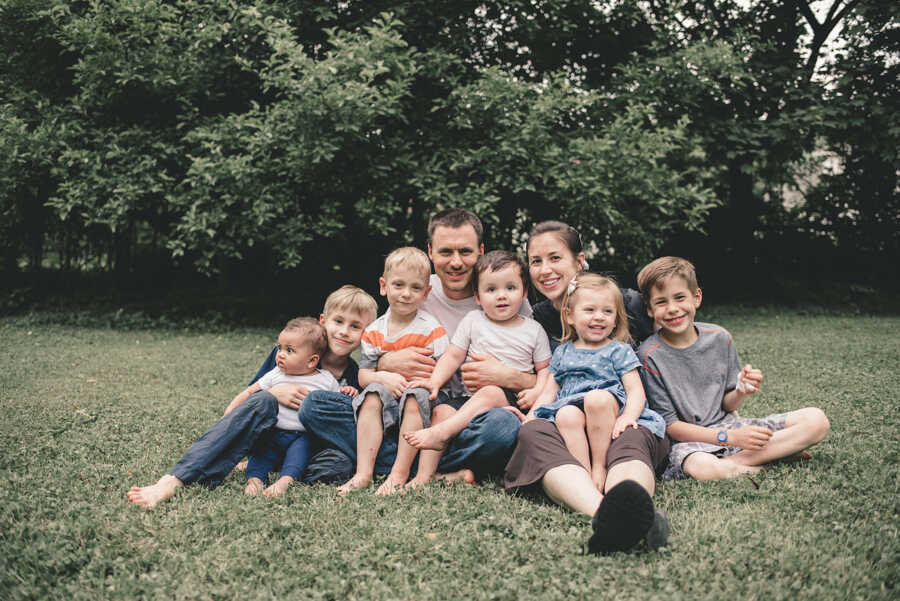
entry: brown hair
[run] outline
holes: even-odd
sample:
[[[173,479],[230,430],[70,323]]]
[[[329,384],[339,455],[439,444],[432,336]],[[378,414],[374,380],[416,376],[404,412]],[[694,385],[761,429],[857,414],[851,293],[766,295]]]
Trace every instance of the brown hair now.
[[[287,322],[283,329],[285,331],[297,331],[312,352],[320,357],[328,350],[328,342],[326,330],[316,319],[309,317],[298,317]]]
[[[541,222],[533,226],[529,234],[529,240],[526,246],[526,253],[530,245],[531,239],[536,236],[547,233],[552,233],[568,247],[574,258],[583,251],[583,247],[580,235],[576,229],[566,223],[559,221],[550,220]]]
[[[478,290],[478,282],[480,278],[480,274],[488,270],[495,272],[511,264],[516,265],[519,269],[519,275],[523,285],[523,289],[527,291],[528,283],[526,265],[520,256],[510,251],[500,250],[494,250],[479,256],[475,264],[472,275],[472,285],[476,295]]]
[[[649,307],[650,301],[650,296],[654,287],[663,281],[673,276],[680,276],[684,279],[689,289],[694,293],[699,288],[694,265],[689,261],[680,257],[666,256],[654,260],[642,268],[637,276],[637,283],[645,304]]]
[[[602,291],[608,291],[612,294],[616,312],[615,327],[610,338],[625,343],[630,343],[632,339],[629,332],[627,315],[622,294],[615,280],[609,277],[587,272],[583,272],[578,274],[572,279],[560,305],[560,316],[562,327],[562,334],[561,342],[577,339],[577,333],[574,329],[566,320],[566,316],[577,301],[581,291],[588,289]]]
[[[472,226],[476,233],[479,246],[483,241],[483,226],[481,221],[473,212],[459,208],[451,208],[439,212],[435,214],[430,218],[428,226],[428,232],[429,244],[432,243],[434,233],[437,227],[459,228],[468,224]]]

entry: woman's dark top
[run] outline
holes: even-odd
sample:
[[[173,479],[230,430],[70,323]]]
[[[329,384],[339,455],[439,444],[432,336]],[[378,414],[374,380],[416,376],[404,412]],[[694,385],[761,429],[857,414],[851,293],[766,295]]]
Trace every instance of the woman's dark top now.
[[[642,299],[639,293],[632,289],[621,289],[628,319],[629,331],[633,341],[632,345],[636,348],[655,331],[653,320],[649,317]],[[532,305],[533,317],[543,328],[547,332],[552,351],[559,345],[562,334],[562,327],[560,319],[560,313],[548,298]]]

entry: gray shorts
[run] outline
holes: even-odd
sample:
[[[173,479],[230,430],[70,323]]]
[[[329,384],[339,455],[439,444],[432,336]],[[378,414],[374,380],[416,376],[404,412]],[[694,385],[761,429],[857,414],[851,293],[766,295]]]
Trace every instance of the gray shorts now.
[[[383,384],[374,381],[352,399],[352,407],[355,421],[357,420],[359,409],[368,393],[375,393],[379,395],[382,405],[382,413],[383,429],[386,430],[396,424],[400,423],[403,410],[403,404],[400,399],[395,398]],[[419,387],[406,390],[402,396],[403,401],[410,396],[414,396],[417,403],[424,427],[429,427],[432,409],[436,402],[429,399],[430,391],[424,388]]]
[[[689,477],[682,471],[682,465],[685,459],[690,455],[697,452],[703,452],[712,454],[722,458],[733,455],[741,451],[741,447],[733,446],[724,446],[694,441],[675,443],[671,447],[668,466],[663,475],[664,480],[682,479]],[[722,422],[707,427],[718,429],[732,430],[750,425],[764,427],[774,431],[783,430],[786,426],[786,413],[770,415],[764,418],[739,418],[729,413]]]

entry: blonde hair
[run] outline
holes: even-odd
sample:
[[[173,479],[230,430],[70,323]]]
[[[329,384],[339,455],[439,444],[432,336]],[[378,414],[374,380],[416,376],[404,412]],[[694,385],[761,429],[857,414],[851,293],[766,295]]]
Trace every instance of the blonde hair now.
[[[383,277],[387,277],[390,271],[398,266],[403,265],[418,272],[427,283],[431,273],[431,264],[427,254],[423,251],[414,247],[402,247],[392,251],[387,256],[384,263]]]
[[[326,330],[316,319],[309,317],[300,317],[289,320],[282,331],[296,331],[308,346],[312,352],[320,357],[328,350],[328,342]]]
[[[640,270],[637,277],[637,283],[645,304],[649,307],[651,292],[656,285],[669,278],[676,275],[682,277],[691,291],[695,292],[699,288],[694,265],[689,261],[680,257],[666,256],[655,259]]]
[[[577,301],[580,291],[586,290],[609,291],[612,296],[616,311],[615,327],[610,338],[627,344],[632,341],[628,327],[628,320],[622,293],[614,279],[589,272],[583,272],[576,275],[569,283],[568,288],[561,301],[560,314],[563,335],[560,341],[577,340],[577,333],[566,319],[568,313]]]
[[[323,314],[327,318],[332,312],[341,311],[354,312],[364,316],[367,325],[377,317],[378,308],[375,299],[359,287],[351,285],[344,285],[329,295],[324,303]]]

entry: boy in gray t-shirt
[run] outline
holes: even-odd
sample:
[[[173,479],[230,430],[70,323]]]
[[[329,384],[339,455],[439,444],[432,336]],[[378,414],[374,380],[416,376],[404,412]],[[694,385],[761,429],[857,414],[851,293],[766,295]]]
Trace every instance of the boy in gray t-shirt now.
[[[735,412],[747,396],[756,393],[762,384],[763,373],[749,365],[741,368],[731,335],[721,327],[693,321],[702,298],[692,263],[678,257],[662,257],[645,266],[638,275],[638,283],[649,313],[660,329],[640,346],[638,353],[642,363],[641,375],[649,406],[665,418],[667,434],[674,440],[664,478],[670,479],[690,476],[700,480],[722,479],[760,470],[761,465],[774,460],[794,456],[810,457],[802,450],[824,439],[829,429],[828,419],[819,408],[809,407],[760,419],[741,419]]]

